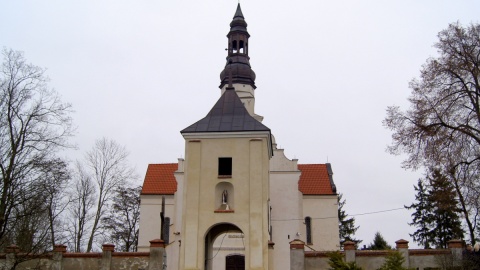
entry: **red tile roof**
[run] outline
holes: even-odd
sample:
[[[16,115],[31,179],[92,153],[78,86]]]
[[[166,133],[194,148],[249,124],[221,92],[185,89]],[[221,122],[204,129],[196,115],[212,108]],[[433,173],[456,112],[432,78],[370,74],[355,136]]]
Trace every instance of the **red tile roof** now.
[[[147,169],[141,195],[173,195],[177,189],[177,183],[173,173],[178,169],[178,163],[171,163],[167,164],[149,164]],[[329,174],[327,164],[298,164],[298,168],[301,172],[300,178],[298,184],[299,191],[300,191],[305,195],[328,195],[335,194]]]
[[[301,172],[300,179],[298,184],[299,190],[305,195],[324,195],[335,194],[334,190],[332,189],[332,185],[327,166],[327,164],[298,164],[298,168]]]
[[[147,170],[141,194],[144,195],[172,195],[176,192],[177,188],[177,184],[176,180],[174,176],[174,172],[178,169],[178,163],[170,163],[168,164],[149,164]]]

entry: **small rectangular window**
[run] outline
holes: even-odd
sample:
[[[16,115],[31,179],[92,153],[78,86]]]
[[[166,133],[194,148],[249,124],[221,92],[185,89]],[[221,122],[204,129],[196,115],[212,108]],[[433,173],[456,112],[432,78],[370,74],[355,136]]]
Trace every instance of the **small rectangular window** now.
[[[228,157],[229,158],[221,157],[223,158],[219,158],[218,167],[218,173],[219,177],[231,177],[232,173],[232,158]]]

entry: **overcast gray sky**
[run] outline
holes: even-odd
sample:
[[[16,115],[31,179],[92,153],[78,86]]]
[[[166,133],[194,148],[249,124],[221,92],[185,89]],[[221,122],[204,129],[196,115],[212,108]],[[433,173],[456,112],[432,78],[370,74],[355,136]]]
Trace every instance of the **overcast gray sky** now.
[[[381,125],[387,106],[396,105],[406,108],[409,94],[408,82],[417,75],[426,58],[437,55],[433,46],[438,32],[457,20],[464,25],[479,22],[480,1],[405,0],[389,1],[256,0],[241,0],[242,9],[248,24],[251,64],[257,75],[256,112],[265,117],[264,124],[271,128],[279,145],[289,158],[298,158],[300,163],[331,163],[337,188],[347,200],[346,211],[352,215],[402,208],[415,200],[413,187],[421,173],[406,171],[401,168],[402,157],[392,156],[384,151],[392,134]],[[220,0],[54,1],[14,1],[0,0],[0,46],[23,51],[28,61],[46,68],[50,83],[75,110],[73,117],[78,129],[74,142],[78,144],[78,150],[67,155],[74,160],[91,147],[96,139],[108,137],[129,148],[131,162],[138,169],[140,185],[149,163],[171,163],[184,156],[184,141],[179,131],[203,117],[219,97],[219,75],[225,64],[226,35],[237,4],[236,0]],[[408,235],[415,230],[406,224],[411,220],[409,210],[398,210],[387,212],[354,216],[359,229],[356,236],[368,245],[379,230],[391,245],[400,238],[409,240],[411,248],[416,246]]]

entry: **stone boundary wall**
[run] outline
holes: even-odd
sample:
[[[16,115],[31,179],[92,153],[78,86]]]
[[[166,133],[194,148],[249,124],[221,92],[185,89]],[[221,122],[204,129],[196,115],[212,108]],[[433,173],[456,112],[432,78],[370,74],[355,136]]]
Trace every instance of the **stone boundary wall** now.
[[[0,255],[0,270],[4,270],[11,269],[15,264],[19,264],[15,269],[22,270],[112,270],[162,270],[164,262],[165,245],[163,240],[155,239],[150,242],[150,252],[114,252],[114,244],[104,244],[102,247],[102,252],[82,253],[68,253],[66,245],[56,245],[52,252],[39,255],[26,254],[21,252],[16,246],[10,246],[5,249],[5,253]]]
[[[463,241],[459,240],[451,240],[448,244],[448,249],[408,249],[408,241],[401,239],[396,242],[396,251],[400,252],[405,259],[404,267],[420,270],[437,269],[441,269],[446,266],[459,266],[462,264],[464,247],[463,246]],[[328,254],[331,252],[321,251],[304,251],[305,242],[297,239],[290,242],[291,270],[303,270],[326,269],[330,269],[328,263],[329,259]],[[356,262],[357,266],[361,267],[365,270],[374,270],[380,268],[385,261],[385,257],[392,251],[384,250],[356,250],[354,242],[344,242],[344,251],[341,251],[346,262]]]

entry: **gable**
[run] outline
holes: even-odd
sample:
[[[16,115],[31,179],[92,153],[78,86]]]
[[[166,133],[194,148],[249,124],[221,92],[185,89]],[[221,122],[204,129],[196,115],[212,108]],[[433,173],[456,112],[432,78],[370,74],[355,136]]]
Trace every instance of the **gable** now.
[[[178,163],[169,163],[167,164],[149,164],[147,170],[145,177],[141,194],[144,195],[173,195],[177,190],[177,183],[175,178],[174,173],[178,168]]]
[[[325,164],[298,164],[298,168],[301,172],[300,178],[298,184],[299,191],[306,195],[332,195],[336,194],[336,189],[333,181],[331,168],[329,163]]]

